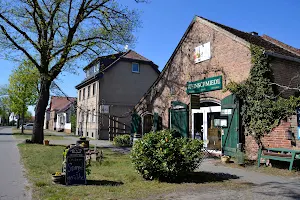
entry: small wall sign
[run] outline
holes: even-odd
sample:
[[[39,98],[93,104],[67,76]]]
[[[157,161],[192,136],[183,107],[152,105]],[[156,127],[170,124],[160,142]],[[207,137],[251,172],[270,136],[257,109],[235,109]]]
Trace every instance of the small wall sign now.
[[[201,45],[195,48],[194,56],[194,60],[196,64],[197,63],[207,60],[209,60],[211,57],[210,42],[208,42],[206,43]]]
[[[83,148],[79,146],[74,146],[68,150],[66,157],[66,177],[65,175],[66,181],[66,185],[77,185],[86,184],[86,165],[85,161],[86,157],[85,156],[85,152]]]
[[[107,114],[109,113],[109,105],[100,105],[100,113]]]

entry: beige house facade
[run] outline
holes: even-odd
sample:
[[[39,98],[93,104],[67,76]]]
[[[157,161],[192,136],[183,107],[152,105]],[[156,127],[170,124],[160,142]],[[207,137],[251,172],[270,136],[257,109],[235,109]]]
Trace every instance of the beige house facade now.
[[[113,132],[117,134],[129,133],[131,128],[130,125],[132,111],[135,105],[157,78],[160,73],[157,66],[151,61],[132,50],[127,51],[127,52],[100,57],[84,68],[86,75],[86,79],[75,88],[78,90],[77,119],[76,134],[96,139],[112,139],[111,133]]]
[[[238,99],[229,92],[222,91],[230,81],[241,83],[248,78],[252,66],[250,44],[262,47],[269,58],[275,83],[297,87],[300,80],[293,77],[300,72],[300,56],[299,49],[291,47],[268,36],[260,36],[255,32],[245,32],[196,16],[191,23],[156,81],[135,107],[135,110],[142,119],[141,134],[148,132],[142,127],[152,127],[145,123],[149,115],[157,116],[161,119],[156,127],[169,128],[180,132],[182,136],[205,140],[204,146],[213,151],[233,156],[238,151],[245,151],[249,158],[256,159],[258,147],[252,136],[245,136],[241,123],[240,104]],[[297,127],[296,116],[281,122],[280,126],[262,140],[266,147],[300,148],[300,134],[295,128],[293,141],[287,137],[287,129],[292,126]],[[288,90],[281,95],[286,96],[295,95],[295,91]]]

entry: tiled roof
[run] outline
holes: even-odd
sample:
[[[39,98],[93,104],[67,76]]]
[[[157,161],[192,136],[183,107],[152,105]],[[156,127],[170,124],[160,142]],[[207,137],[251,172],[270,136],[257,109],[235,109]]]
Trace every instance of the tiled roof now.
[[[231,33],[240,38],[241,38],[250,43],[264,48],[266,51],[270,51],[271,52],[276,53],[287,56],[293,57],[300,58],[299,56],[294,53],[283,48],[267,40],[262,37],[257,35],[253,35],[250,33],[241,31],[224,25],[210,20],[206,19],[202,17],[198,17],[205,20],[227,31]]]
[[[122,56],[124,58],[137,60],[150,62],[152,61],[148,59],[132,50],[129,51],[125,54]]]
[[[53,96],[51,97],[50,106],[50,111],[58,111],[64,108],[75,101],[76,101],[76,98],[72,97],[65,97]]]
[[[84,68],[84,70],[96,65],[96,64],[100,62],[101,68],[99,73],[95,75],[101,77],[102,73],[103,72],[114,66],[114,64],[121,60],[137,61],[146,63],[150,65],[159,75],[160,73],[160,72],[157,65],[150,60],[141,55],[136,52],[132,50],[128,50],[127,52],[118,53],[100,57],[91,62],[91,63]],[[88,77],[75,87],[77,89],[81,88],[82,87],[88,83],[93,81],[97,78],[94,76],[90,77]]]
[[[128,50],[127,52],[123,52],[115,54],[108,55],[106,56],[102,56],[98,58],[97,58],[93,61],[87,66],[84,69],[84,70],[89,68],[94,65],[95,65],[100,62],[101,64],[101,69],[105,69],[109,67],[116,61],[119,59],[123,59],[121,58],[128,59],[137,60],[147,62],[152,62],[152,61],[148,59],[143,56],[132,50]]]
[[[110,65],[116,60],[121,57],[124,53],[125,52],[120,52],[122,53],[113,54],[105,56],[102,56],[97,58],[93,61],[87,66],[84,69],[84,70],[87,69],[92,66],[97,64],[97,63],[101,62],[101,68],[103,69],[108,66]]]

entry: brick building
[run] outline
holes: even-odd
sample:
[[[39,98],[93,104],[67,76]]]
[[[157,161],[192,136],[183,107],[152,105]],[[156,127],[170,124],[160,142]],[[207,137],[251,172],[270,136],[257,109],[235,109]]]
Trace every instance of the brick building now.
[[[191,23],[158,78],[140,101],[135,107],[136,111],[142,118],[141,130],[142,134],[149,131],[149,118],[156,116],[162,120],[155,120],[161,123],[162,128],[169,128],[177,130],[184,136],[203,139],[207,148],[223,154],[234,155],[240,147],[244,148],[248,157],[255,159],[258,147],[251,136],[245,136],[241,124],[240,105],[236,97],[229,92],[222,92],[226,85],[231,81],[241,83],[247,79],[252,65],[251,58],[250,45],[254,44],[263,48],[270,59],[275,82],[282,85],[298,86],[299,78],[292,79],[300,70],[300,51],[266,35],[260,36],[255,32],[248,33],[196,16]],[[297,118],[293,116],[285,121],[271,133],[263,139],[264,146],[273,147],[300,147],[297,135],[296,128],[294,128],[295,139],[288,137],[287,128],[291,127],[297,127]],[[283,93],[286,98],[296,92],[290,90]]]

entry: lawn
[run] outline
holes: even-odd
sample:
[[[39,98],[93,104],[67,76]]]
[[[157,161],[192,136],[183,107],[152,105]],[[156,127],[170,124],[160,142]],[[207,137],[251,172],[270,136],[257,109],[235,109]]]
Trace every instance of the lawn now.
[[[19,144],[20,153],[29,179],[32,184],[33,190],[33,197],[36,199],[73,199],[71,200],[81,199],[143,199],[165,193],[172,192],[179,190],[184,190],[189,188],[206,187],[214,187],[218,188],[223,187],[234,187],[242,185],[227,180],[231,178],[221,178],[212,174],[204,173],[197,174],[201,176],[196,182],[178,184],[172,183],[163,183],[156,181],[146,181],[139,176],[133,168],[128,154],[124,154],[112,151],[109,149],[103,149],[104,157],[102,164],[94,162],[92,162],[91,175],[87,176],[88,181],[88,185],[84,186],[72,186],[56,185],[51,182],[51,174],[61,170],[63,146],[47,146],[32,144]]]

